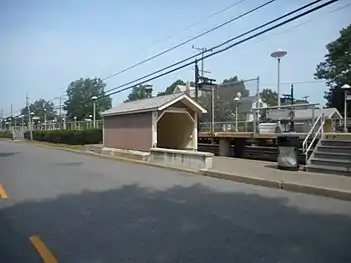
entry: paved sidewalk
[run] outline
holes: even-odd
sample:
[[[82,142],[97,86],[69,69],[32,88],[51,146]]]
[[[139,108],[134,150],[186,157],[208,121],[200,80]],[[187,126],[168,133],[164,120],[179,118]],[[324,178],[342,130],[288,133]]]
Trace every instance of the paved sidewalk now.
[[[260,161],[216,156],[213,160],[213,166],[208,175],[217,173],[219,178],[221,174],[225,174],[227,179],[231,179],[230,176],[237,177],[232,179],[235,181],[240,181],[244,183],[251,183],[273,187],[277,187],[292,191],[307,192],[334,197],[338,197],[330,194],[332,191],[348,197],[341,198],[344,199],[351,200],[351,177],[328,174],[323,174],[300,171],[284,171],[276,169],[276,163]]]

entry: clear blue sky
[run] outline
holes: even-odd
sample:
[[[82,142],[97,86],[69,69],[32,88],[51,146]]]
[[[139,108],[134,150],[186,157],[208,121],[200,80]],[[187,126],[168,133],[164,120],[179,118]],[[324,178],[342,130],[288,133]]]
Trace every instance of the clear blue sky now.
[[[166,48],[221,23],[262,3],[267,0],[249,0],[221,14],[194,27],[184,30],[188,25],[203,19],[234,2],[235,0],[210,1],[202,0],[181,0],[175,1],[153,0],[112,1],[74,0],[51,1],[39,0],[1,0],[0,5],[0,66],[1,90],[0,105],[5,115],[9,114],[11,102],[14,112],[24,106],[27,91],[31,101],[42,98],[51,99],[56,96],[63,95],[70,82],[81,77],[105,77]],[[261,88],[276,88],[276,62],[270,57],[270,53],[279,48],[287,50],[288,54],[282,61],[281,75],[282,91],[287,93],[290,83],[305,81],[312,81],[316,65],[322,60],[326,52],[325,45],[338,37],[339,30],[351,23],[351,6],[332,13],[330,12],[347,4],[350,0],[340,0],[339,2],[308,16],[232,49],[205,62],[205,68],[211,72],[211,77],[219,81],[237,74],[241,80],[261,76]],[[308,2],[304,0],[278,0],[277,2],[195,41],[150,62],[107,81],[107,89],[143,75],[194,53],[190,45],[210,47],[242,32],[278,16]],[[297,97],[308,96],[314,102],[325,103],[322,97],[326,88],[323,83],[295,84]],[[187,68],[153,82],[155,93],[162,90],[176,79],[193,80],[193,68]],[[127,96],[127,91],[112,97],[115,105]],[[154,46],[154,43],[164,38],[168,39]],[[253,85],[247,86],[253,92]]]

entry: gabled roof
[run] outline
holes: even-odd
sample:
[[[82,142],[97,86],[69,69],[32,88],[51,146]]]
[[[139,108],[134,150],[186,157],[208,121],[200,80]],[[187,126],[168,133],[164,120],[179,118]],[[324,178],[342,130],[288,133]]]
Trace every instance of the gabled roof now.
[[[314,114],[316,119],[319,117],[322,112],[324,113],[326,118],[329,119],[342,119],[342,117],[338,110],[335,108],[325,108],[321,109],[315,109],[315,113]],[[312,109],[296,109],[295,112],[295,119],[301,120],[305,120],[313,118],[312,117]]]
[[[174,93],[178,93],[182,92],[182,93],[186,92],[191,98],[195,98],[195,87],[191,86],[187,87],[186,85],[177,85],[173,92]],[[199,97],[202,96],[202,91],[200,90],[199,89],[198,94]]]
[[[185,93],[176,93],[167,95],[150,98],[130,102],[122,103],[117,106],[100,114],[104,117],[107,116],[112,116],[126,114],[131,114],[145,112],[155,111],[162,110],[166,108],[171,106],[177,102],[180,101],[184,102],[187,106],[197,112],[202,113],[207,113],[206,109],[199,104]]]

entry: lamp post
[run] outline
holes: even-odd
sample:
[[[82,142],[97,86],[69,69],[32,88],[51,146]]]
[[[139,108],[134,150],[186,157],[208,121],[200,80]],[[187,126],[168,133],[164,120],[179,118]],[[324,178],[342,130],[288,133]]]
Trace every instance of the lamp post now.
[[[92,117],[93,117],[90,113],[89,118],[89,128],[92,128]]]
[[[47,128],[47,119],[46,110],[47,112],[46,108],[43,109],[44,113],[44,130],[48,129]]]
[[[93,128],[96,128],[96,104],[97,96],[93,96],[91,99],[93,100]]]
[[[74,117],[74,129],[77,129],[77,125],[76,120],[77,122],[77,117],[75,115]]]
[[[21,121],[22,130],[24,131],[24,115],[20,115]]]
[[[238,132],[238,105],[241,97],[241,93],[239,92],[238,92],[236,97],[234,98],[235,104],[235,131]]]
[[[351,93],[350,96],[348,93],[349,89],[350,91],[351,86],[347,84],[344,84],[341,88],[343,91],[344,89],[344,126],[343,130],[344,132],[348,132],[347,123],[347,106],[348,96],[349,96],[351,97]],[[350,97],[350,101],[351,99]]]
[[[287,52],[281,49],[278,49],[278,50],[272,53],[271,52],[271,57],[275,59],[277,59],[277,98],[278,108],[279,110],[281,105],[280,96],[280,64],[281,58],[285,56],[287,53]],[[280,131],[280,121],[279,119],[277,125],[279,128]]]
[[[34,112],[32,112],[31,111],[30,115],[29,119],[30,117],[29,123],[30,129],[32,132],[34,127],[33,126],[34,120],[33,122]]]

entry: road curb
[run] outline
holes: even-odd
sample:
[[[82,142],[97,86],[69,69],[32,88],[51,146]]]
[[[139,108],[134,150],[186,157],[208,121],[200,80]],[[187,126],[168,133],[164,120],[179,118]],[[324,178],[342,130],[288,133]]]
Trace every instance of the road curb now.
[[[158,168],[162,168],[176,171],[189,173],[194,174],[199,174],[198,170],[183,168],[170,166],[161,164],[151,163],[147,161],[133,159],[119,156],[113,156],[105,155],[93,152],[89,152],[81,150],[77,150],[60,147],[58,147],[32,142],[20,141],[29,144],[36,145],[36,146],[48,148],[65,151],[75,153],[106,159],[113,160],[128,162],[130,163],[144,165],[150,166]]]
[[[153,163],[146,161],[116,156],[112,156],[104,155],[97,153],[78,150],[70,149],[37,143],[27,142],[22,141],[22,142],[42,147],[50,148],[75,153],[106,159],[126,162],[136,164],[144,165],[187,173],[201,175],[209,177],[242,183],[283,190],[292,192],[308,194],[332,198],[347,201],[351,201],[351,191],[345,191],[337,189],[325,188],[315,186],[303,185],[281,181],[265,179],[254,177],[250,177],[238,175],[232,173],[228,173],[212,170],[208,170],[204,169],[198,170],[188,169]]]
[[[351,201],[351,191],[345,191],[337,189],[328,188],[324,188],[315,186],[302,185],[293,183],[286,182],[282,182],[282,189],[288,191],[302,193],[314,195],[328,197],[341,200],[347,201]]]
[[[205,176],[222,179],[228,180],[236,182],[248,184],[261,186],[278,189],[282,189],[280,181],[251,177],[242,176],[230,173],[221,172],[212,170],[200,170],[199,173]]]

